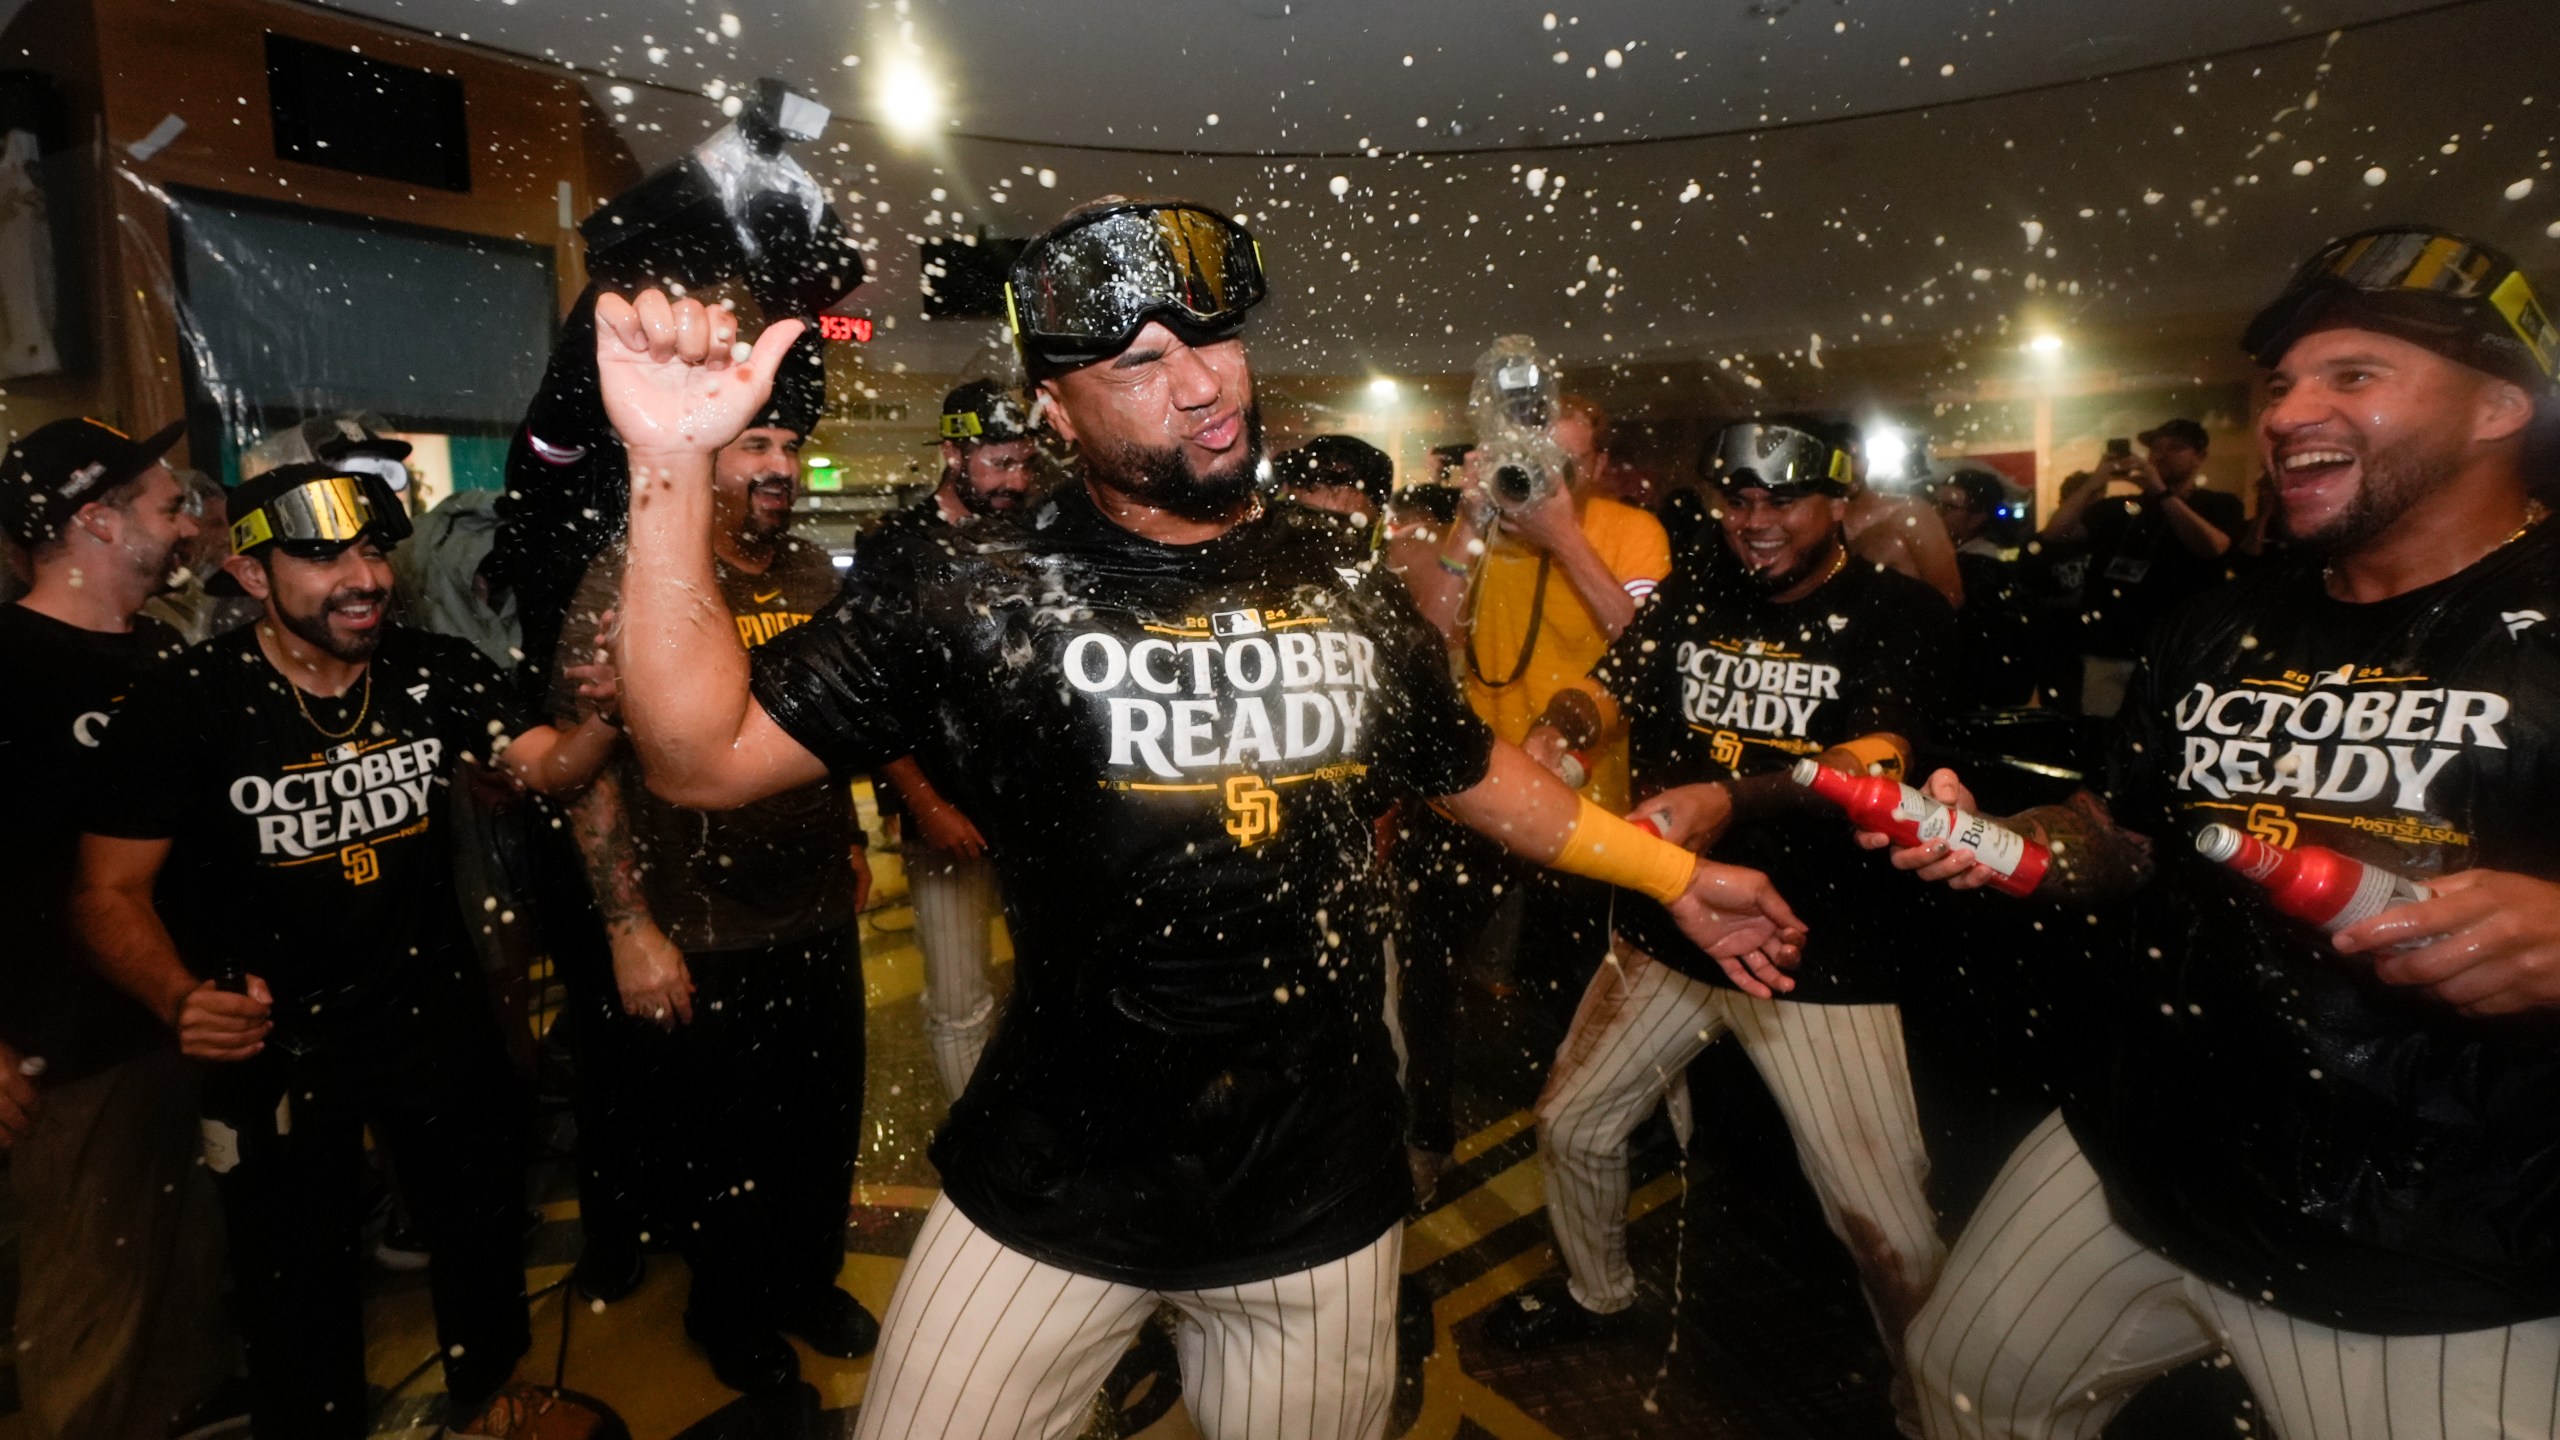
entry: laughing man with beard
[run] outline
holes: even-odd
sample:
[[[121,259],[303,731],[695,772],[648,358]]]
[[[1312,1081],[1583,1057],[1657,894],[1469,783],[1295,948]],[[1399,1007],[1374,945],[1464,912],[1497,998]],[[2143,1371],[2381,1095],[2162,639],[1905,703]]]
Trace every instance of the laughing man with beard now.
[[[2550,415],[2560,335],[2508,257],[2456,234],[2396,226],[2343,238],[2313,257],[2243,338],[2268,375],[2257,435],[2296,558],[2188,605],[2159,630],[2125,709],[2126,731],[2106,786],[2007,822],[2052,847],[2047,931],[2074,930],[2087,905],[2140,894],[2121,949],[2092,937],[2048,958],[2109,980],[2104,1081],[2081,1089],[2020,1146],[1967,1227],[1907,1339],[1932,1440],[2093,1435],[2156,1375],[2223,1350],[2250,1384],[2270,1432],[2287,1440],[2485,1440],[2560,1432],[2560,947],[2560,532],[2528,490],[2522,457],[2529,428]],[[2217,823],[2280,845],[2320,845],[2425,885],[2432,897],[2382,907],[2331,937],[2278,911],[2259,888],[2197,854],[2197,832]],[[1989,878],[1962,850],[1896,849],[1893,864],[1965,889]],[[1931,793],[1970,806],[1956,775],[1939,771]]]
[[[931,1150],[944,1184],[900,1279],[861,1410],[859,1436],[1065,1436],[1159,1299],[1178,1306],[1185,1401],[1206,1436],[1377,1437],[1391,1400],[1400,1222],[1411,1193],[1378,941],[1392,913],[1357,796],[1364,773],[1417,789],[1534,859],[1646,889],[1735,968],[1776,974],[1801,930],[1762,875],[1704,862],[1586,803],[1473,719],[1451,681],[1440,642],[1392,575],[1347,561],[1330,517],[1258,500],[1254,389],[1240,329],[1265,286],[1251,236],[1223,214],[1183,203],[1113,202],[1083,209],[1028,246],[1011,279],[1019,339],[1059,436],[1076,454],[1072,481],[1018,523],[990,527],[900,594],[842,605],[750,656],[707,600],[711,457],[749,413],[796,324],[775,325],[737,365],[730,318],[654,292],[599,302],[599,357],[609,411],[632,456],[631,568],[623,591],[625,709],[654,787],[684,804],[723,807],[911,753],[929,736],[953,757],[957,801],[987,828],[1018,946],[1016,988],[1004,1021]]]
[[[258,623],[161,660],[138,676],[107,732],[85,808],[72,920],[93,962],[203,1063],[203,1161],[221,1191],[256,1433],[268,1440],[358,1440],[369,1428],[358,1233],[364,1130],[380,1137],[433,1255],[433,1298],[456,1435],[505,1434],[540,1400],[508,1382],[529,1341],[520,1245],[523,1146],[512,1074],[453,892],[443,793],[469,766],[548,792],[579,783],[603,762],[614,732],[596,721],[565,731],[521,722],[506,677],[469,643],[392,624],[389,547],[410,533],[407,514],[382,478],[315,463],[279,466],[233,491],[227,578],[264,607]]]

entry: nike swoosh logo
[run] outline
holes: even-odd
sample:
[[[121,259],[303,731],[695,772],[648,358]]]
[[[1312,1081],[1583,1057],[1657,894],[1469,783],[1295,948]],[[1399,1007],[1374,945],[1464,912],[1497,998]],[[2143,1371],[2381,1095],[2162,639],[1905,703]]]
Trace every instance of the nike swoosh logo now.
[[[754,602],[760,604],[770,604],[782,598],[783,591],[777,590],[769,593],[759,593],[754,596]]]

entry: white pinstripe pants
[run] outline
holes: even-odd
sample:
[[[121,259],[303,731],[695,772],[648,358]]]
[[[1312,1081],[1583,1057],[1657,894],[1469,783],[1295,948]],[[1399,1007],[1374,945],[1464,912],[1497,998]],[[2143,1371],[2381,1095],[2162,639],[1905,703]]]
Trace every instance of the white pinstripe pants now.
[[[989,975],[991,956],[989,926],[999,903],[994,867],[983,858],[961,859],[917,844],[906,851],[907,876],[924,968],[922,1003],[930,1054],[949,1099],[962,1094],[987,1044],[993,1021],[994,1001]]]
[[[2283,1440],[2546,1440],[2560,1431],[2560,1319],[2461,1334],[2385,1337],[2334,1330],[2241,1298],[2184,1270],[2115,1225],[2094,1172],[2057,1111],[2015,1151],[1960,1239],[1939,1288],[1910,1330],[1909,1351],[1931,1440],[2094,1438],[2145,1383],[2181,1365],[2226,1349],[2249,1383],[2273,1433]]]
[[[1538,1107],[1548,1215],[1577,1300],[1597,1312],[1620,1311],[1635,1302],[1635,1280],[1626,1256],[1627,1139],[1648,1110],[1706,1046],[1729,1030],[1744,1047],[1786,1119],[1829,1226],[1850,1250],[1889,1351],[1934,1281],[1946,1252],[1924,1192],[1928,1166],[1895,1006],[1814,1004],[1765,1000],[1688,978],[1620,941],[1587,989]]]
[[[856,1440],[1062,1440],[1081,1431],[1098,1388],[1161,1300],[1185,1316],[1175,1335],[1187,1411],[1207,1440],[1378,1440],[1384,1433],[1395,1384],[1395,1307],[1403,1226],[1352,1255],[1316,1267],[1234,1287],[1162,1292],[1077,1274],[1014,1251],[976,1227],[946,1197],[935,1200],[891,1300],[855,1431]]]

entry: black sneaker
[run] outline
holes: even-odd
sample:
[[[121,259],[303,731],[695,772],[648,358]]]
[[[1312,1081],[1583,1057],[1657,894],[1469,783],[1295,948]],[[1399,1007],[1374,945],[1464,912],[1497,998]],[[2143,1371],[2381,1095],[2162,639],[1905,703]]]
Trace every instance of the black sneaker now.
[[[211,1440],[217,1436],[246,1431],[250,1421],[250,1389],[246,1376],[234,1375],[223,1380],[206,1397],[172,1415],[168,1429],[169,1440]]]
[[[799,1357],[778,1331],[747,1325],[702,1325],[688,1315],[685,1322],[686,1334],[705,1354],[717,1379],[726,1387],[751,1395],[767,1394],[795,1384],[799,1378]]]
[[[1513,1351],[1529,1351],[1605,1342],[1632,1332],[1636,1322],[1632,1309],[1605,1314],[1588,1309],[1570,1295],[1565,1276],[1551,1275],[1535,1281],[1497,1304],[1485,1322],[1484,1333],[1494,1344]]]
[[[840,1359],[855,1359],[870,1354],[879,1342],[880,1324],[860,1302],[840,1287],[830,1286],[783,1310],[775,1317],[782,1332],[800,1338],[818,1353]]]
[[[610,1304],[626,1298],[642,1284],[646,1276],[645,1258],[635,1242],[589,1236],[572,1271],[571,1281],[581,1293],[594,1300]]]

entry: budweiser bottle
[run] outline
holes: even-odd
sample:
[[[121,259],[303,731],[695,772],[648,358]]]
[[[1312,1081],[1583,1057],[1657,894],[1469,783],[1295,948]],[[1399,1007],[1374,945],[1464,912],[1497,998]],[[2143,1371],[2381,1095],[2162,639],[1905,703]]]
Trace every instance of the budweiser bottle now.
[[[1978,862],[1996,873],[1991,887],[2019,897],[2034,891],[2051,859],[2047,848],[1991,821],[1937,801],[1914,788],[1882,776],[1849,776],[1808,758],[1798,761],[1791,774],[1795,782],[1840,806],[1861,827],[1888,835],[1905,848],[1943,840],[1950,848],[1970,851]]]
[[[2381,867],[2367,865],[2337,851],[2317,845],[2283,848],[2223,824],[2205,826],[2195,837],[2196,851],[2263,886],[2276,909],[2333,934],[2394,906],[2426,899],[2433,893],[2425,886]],[[2395,948],[2427,943],[2421,939]]]

